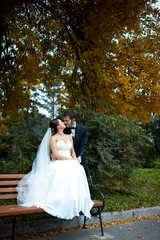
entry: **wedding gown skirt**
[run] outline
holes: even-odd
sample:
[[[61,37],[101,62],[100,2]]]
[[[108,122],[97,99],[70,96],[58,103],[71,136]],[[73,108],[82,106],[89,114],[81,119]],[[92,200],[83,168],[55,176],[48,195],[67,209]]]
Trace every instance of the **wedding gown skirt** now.
[[[79,216],[81,210],[86,217],[90,218],[90,210],[93,206],[93,202],[90,197],[90,193],[86,176],[83,166],[79,164],[77,160],[56,160],[53,162],[51,161],[47,170],[32,183],[33,178],[29,180],[31,184],[29,184],[30,190],[25,193],[25,184],[21,187],[17,188],[18,190],[18,204],[22,206],[34,206],[43,208],[46,212],[50,214],[59,218],[66,219],[71,219],[75,216]],[[72,145],[70,141],[66,143],[60,140],[56,143],[59,154],[60,154],[66,157],[71,157],[70,152]],[[25,182],[25,178],[21,181]]]

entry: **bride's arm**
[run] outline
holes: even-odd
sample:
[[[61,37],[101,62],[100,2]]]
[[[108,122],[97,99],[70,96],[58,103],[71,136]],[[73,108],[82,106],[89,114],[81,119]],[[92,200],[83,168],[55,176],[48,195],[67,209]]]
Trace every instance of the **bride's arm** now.
[[[70,140],[72,144],[71,152],[71,156],[74,158],[77,158],[76,155],[73,144],[73,140],[71,135],[70,138]]]
[[[81,162],[81,157],[79,157],[77,158],[74,148],[72,136],[70,136],[70,140],[72,144],[71,153],[71,155],[72,157],[77,159],[80,164]]]
[[[55,158],[59,160],[73,160],[73,158],[66,157],[62,155],[59,154],[57,148],[56,143],[56,139],[53,135],[50,140],[50,146],[51,150],[54,155]]]

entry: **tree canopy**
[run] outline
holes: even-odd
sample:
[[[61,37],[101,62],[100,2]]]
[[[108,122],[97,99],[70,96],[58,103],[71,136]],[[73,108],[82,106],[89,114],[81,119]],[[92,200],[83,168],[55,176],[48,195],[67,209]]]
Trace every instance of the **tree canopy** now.
[[[6,121],[11,118],[17,117],[22,114],[25,109],[29,110],[36,106],[37,102],[34,102],[30,95],[43,87],[53,102],[62,106],[71,107],[82,103],[80,95],[86,96],[86,101],[90,109],[98,111],[103,111],[107,114],[117,114],[126,115],[140,121],[147,121],[152,112],[160,113],[159,99],[160,97],[160,73],[159,50],[160,46],[159,21],[159,10],[151,6],[157,0],[139,0],[135,1],[129,0],[96,0],[92,1],[88,0],[10,0],[6,1],[0,1],[2,7],[0,11],[0,53],[1,57],[0,61],[1,73],[0,91],[2,96],[1,103],[1,108],[2,118]]]

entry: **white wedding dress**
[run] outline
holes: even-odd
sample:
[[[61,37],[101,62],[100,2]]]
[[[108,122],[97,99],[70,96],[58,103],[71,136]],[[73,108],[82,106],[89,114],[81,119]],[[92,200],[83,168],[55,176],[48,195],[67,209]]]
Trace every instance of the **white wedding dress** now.
[[[93,205],[93,201],[91,200],[90,195],[88,184],[85,172],[83,166],[79,164],[77,160],[56,160],[54,161],[50,161],[45,169],[41,172],[40,176],[36,174],[36,177],[34,176],[33,171],[30,177],[30,173],[22,180],[17,188],[18,192],[18,204],[22,206],[28,206],[26,207],[34,206],[43,208],[46,212],[56,217],[64,219],[71,219],[75,216],[79,216],[80,211],[87,217],[90,218],[90,211]],[[56,144],[57,144],[58,153],[66,157],[71,157],[70,151],[73,144],[69,141],[66,143],[60,139]]]

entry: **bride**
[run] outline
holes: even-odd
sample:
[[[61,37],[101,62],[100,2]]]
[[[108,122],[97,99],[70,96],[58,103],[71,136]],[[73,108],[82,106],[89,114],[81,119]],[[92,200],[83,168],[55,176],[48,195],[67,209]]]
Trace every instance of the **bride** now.
[[[43,208],[46,212],[56,217],[64,219],[71,219],[75,216],[78,216],[81,211],[86,217],[90,218],[90,210],[93,206],[93,202],[90,197],[90,194],[87,180],[85,172],[83,167],[80,163],[81,159],[76,157],[73,145],[73,141],[71,135],[67,135],[62,132],[66,127],[61,120],[56,118],[50,122],[50,127],[43,138],[37,153],[36,159],[34,160],[31,172],[29,173],[22,179],[17,187],[18,193],[17,201],[18,205],[29,207],[34,206]],[[50,160],[50,149],[54,155],[55,160]],[[52,132],[57,133],[52,136]]]

